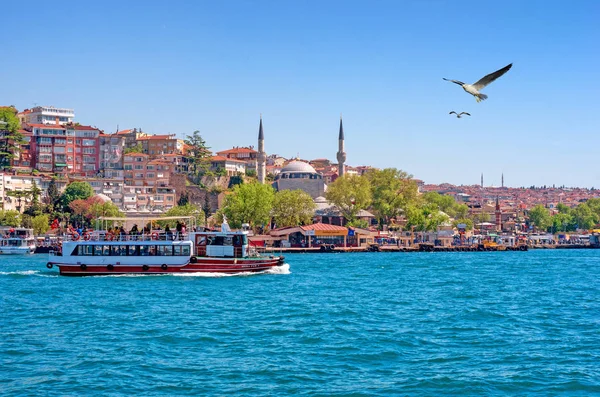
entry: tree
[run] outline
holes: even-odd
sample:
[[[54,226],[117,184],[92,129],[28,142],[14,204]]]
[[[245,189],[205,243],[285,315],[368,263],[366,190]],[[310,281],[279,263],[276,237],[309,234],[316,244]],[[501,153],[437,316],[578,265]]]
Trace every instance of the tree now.
[[[49,229],[50,228],[49,223],[49,218],[47,214],[44,214],[33,217],[31,220],[31,224],[34,232],[34,234],[39,235],[45,234]]]
[[[257,173],[255,169],[253,168],[248,168],[245,173],[247,177],[255,178],[257,177]]]
[[[175,206],[166,211],[162,216],[167,217],[184,217],[191,216],[195,217],[197,225],[205,222],[205,215],[201,209],[190,203],[186,203],[188,204]],[[157,221],[163,227],[169,225],[170,228],[174,228],[176,226],[177,220],[168,220],[164,221]]]
[[[135,146],[133,146],[125,148],[124,153],[124,154],[135,153],[143,153],[143,146],[141,142],[137,142]]]
[[[369,180],[365,177],[359,176],[345,175],[336,179],[333,183],[329,185],[326,194],[327,200],[331,202],[337,207],[348,222],[354,221],[358,212],[362,209],[366,209],[370,205],[372,196]]]
[[[207,191],[206,190],[204,197],[204,203],[202,207],[205,217],[205,227],[208,227],[208,218],[210,217],[211,213],[211,209],[209,192]]]
[[[272,210],[275,192],[270,185],[255,183],[244,184],[235,186],[232,193],[226,196],[223,212],[226,216],[232,228],[240,228],[243,223],[249,223],[253,230],[258,230],[259,226],[263,228],[269,224]]]
[[[0,211],[0,225],[16,227],[19,227],[21,224],[21,220],[22,218],[20,212],[15,210],[8,210],[4,211]]]
[[[28,199],[30,195],[30,191],[23,191],[6,189],[5,191],[7,196],[14,197],[17,201],[17,210],[19,213],[22,212],[23,205],[23,201]]]
[[[529,212],[529,220],[537,229],[545,231],[552,225],[552,221],[548,210],[547,210],[543,205],[539,204],[533,208]]]
[[[364,175],[369,181],[371,189],[372,201],[372,209],[378,219],[381,226],[389,223],[390,218],[397,216],[410,204],[417,200],[418,192],[417,184],[411,178],[412,176],[403,171],[391,168],[381,170],[371,169]]]
[[[559,212],[552,217],[552,223],[553,231],[561,231],[565,232],[571,230],[571,225],[573,224],[573,220],[571,214]]]
[[[573,220],[574,224],[574,228],[579,229],[585,230],[590,229],[598,222],[598,217],[590,208],[587,203],[583,203],[572,209],[571,213]]]
[[[61,194],[56,184],[55,178],[52,178],[49,183],[47,190],[46,197],[44,201],[46,203],[48,212],[52,212],[58,209],[60,205],[60,198]]]
[[[312,223],[312,220],[316,206],[311,196],[302,190],[284,190],[275,193],[273,205],[273,210],[272,214],[275,220],[277,227],[283,227],[304,225]]]
[[[65,190],[61,196],[60,202],[64,207],[68,207],[71,202],[78,199],[88,199],[94,195],[94,191],[92,187],[89,183],[85,182],[72,182],[67,186]]]
[[[198,178],[202,174],[208,170],[210,163],[210,157],[213,155],[207,146],[205,141],[197,130],[190,135],[187,135],[185,141],[184,139],[185,144],[189,146],[188,152],[191,163],[192,175]]]
[[[181,195],[177,203],[178,206],[184,206],[188,204],[189,202],[189,198],[188,193],[184,191]]]
[[[42,214],[43,210],[42,206],[40,202],[39,198],[42,192],[42,191],[36,184],[35,180],[33,180],[31,189],[28,191],[31,201],[29,207],[23,212],[33,217],[35,217]]]
[[[20,150],[20,145],[27,143],[25,142],[23,135],[18,131],[21,127],[18,117],[16,116],[17,110],[12,106],[10,107],[0,107],[0,168],[10,168],[12,159],[18,158],[18,154]]]

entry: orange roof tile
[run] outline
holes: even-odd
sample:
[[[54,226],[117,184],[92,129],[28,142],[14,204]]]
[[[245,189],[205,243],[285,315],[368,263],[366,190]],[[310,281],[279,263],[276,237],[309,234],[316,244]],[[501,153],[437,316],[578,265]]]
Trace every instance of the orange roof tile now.
[[[301,226],[300,228],[305,231],[310,230],[329,231],[334,232],[345,231],[349,230],[345,227],[334,225],[319,223],[314,224],[305,226]]]
[[[143,140],[163,140],[176,139],[174,136],[170,135],[150,135],[152,136],[147,136],[138,138],[138,141]]]
[[[243,153],[257,153],[257,151],[246,147],[241,147],[239,148],[233,148],[228,150],[222,151],[217,152],[217,154],[224,154]]]

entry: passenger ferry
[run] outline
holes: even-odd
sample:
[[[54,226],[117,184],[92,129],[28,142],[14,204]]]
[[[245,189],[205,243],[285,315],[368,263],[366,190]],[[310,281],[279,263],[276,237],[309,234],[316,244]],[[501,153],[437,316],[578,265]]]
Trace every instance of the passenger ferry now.
[[[33,229],[25,228],[4,227],[0,227],[0,254],[34,254],[36,247],[35,240],[33,234]]]
[[[232,231],[225,220],[220,231],[186,232],[167,232],[159,230],[144,234],[111,234],[104,230],[66,236],[59,250],[50,252],[47,267],[57,266],[61,275],[76,276],[126,274],[209,273],[226,273],[259,272],[284,264],[284,256],[263,256],[254,251],[249,245],[246,231]],[[154,220],[177,220],[188,219],[188,223],[193,231],[194,217],[161,217]],[[100,221],[126,221],[126,218],[100,218]]]

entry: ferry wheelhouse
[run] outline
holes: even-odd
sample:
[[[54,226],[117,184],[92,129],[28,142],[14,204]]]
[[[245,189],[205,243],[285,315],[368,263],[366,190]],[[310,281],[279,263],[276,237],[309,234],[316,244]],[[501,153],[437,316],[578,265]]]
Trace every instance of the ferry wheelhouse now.
[[[1,227],[0,230],[0,254],[6,255],[7,254],[34,254],[36,247],[35,240],[33,234],[33,229],[25,228]]]
[[[234,231],[224,222],[220,231],[187,232],[166,232],[162,230],[155,230],[149,233],[112,234],[102,230],[65,237],[59,250],[50,252],[47,267],[58,266],[61,275],[79,276],[92,275],[134,274],[197,273],[226,273],[259,272],[284,264],[284,256],[263,256],[254,251],[249,245],[246,231]],[[188,219],[188,223],[193,231],[194,217],[161,217],[154,220],[177,220]],[[100,218],[100,221],[126,221],[128,218]]]

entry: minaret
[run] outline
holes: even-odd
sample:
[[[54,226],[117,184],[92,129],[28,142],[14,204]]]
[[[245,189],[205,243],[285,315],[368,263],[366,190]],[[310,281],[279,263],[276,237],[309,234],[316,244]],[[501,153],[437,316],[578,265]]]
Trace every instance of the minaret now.
[[[338,139],[339,143],[337,155],[338,165],[338,174],[340,178],[345,174],[344,165],[346,158],[346,154],[344,150],[344,133],[343,128],[342,117],[340,114],[340,120],[339,135]]]
[[[501,221],[501,213],[498,196],[497,195],[496,200],[495,214],[496,222],[496,230],[499,232],[501,232],[502,228]]]
[[[484,187],[484,183],[483,172],[481,175],[481,186],[482,188]]]
[[[263,184],[265,183],[266,169],[266,154],[264,150],[264,137],[262,119],[262,113],[260,119],[258,141],[257,168],[257,175],[259,183]]]
[[[501,181],[501,187],[504,188],[504,177],[502,172]]]

